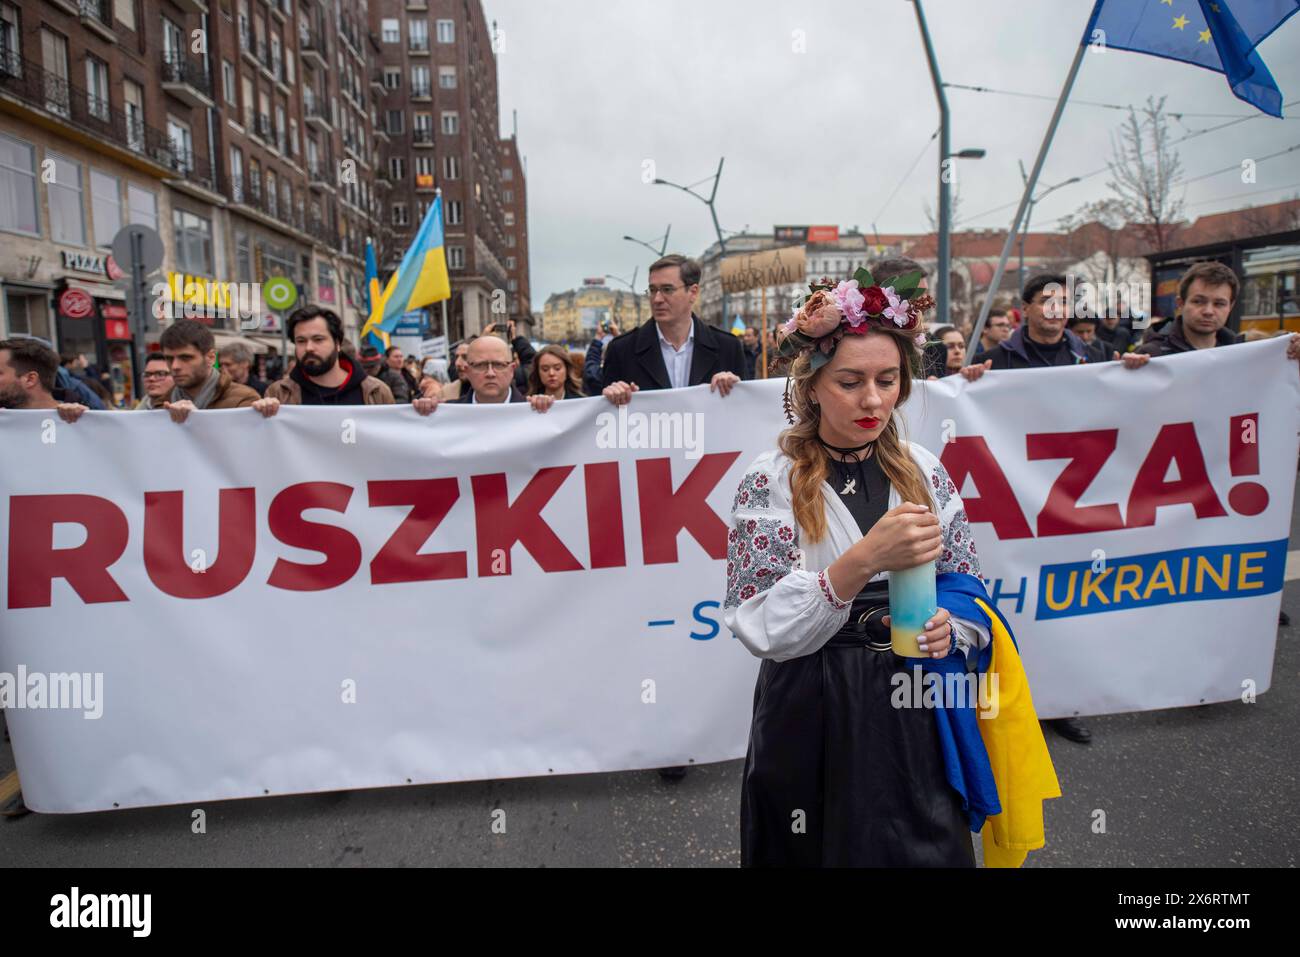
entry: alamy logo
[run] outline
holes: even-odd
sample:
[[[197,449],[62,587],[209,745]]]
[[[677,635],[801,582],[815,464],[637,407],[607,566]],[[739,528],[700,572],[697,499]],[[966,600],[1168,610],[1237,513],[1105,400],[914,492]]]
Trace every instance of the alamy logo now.
[[[704,413],[629,412],[627,405],[621,405],[617,413],[603,412],[597,416],[598,433],[597,446],[603,449],[683,449],[687,460],[701,459],[704,439]]]
[[[81,894],[78,887],[73,886],[70,894],[56,894],[51,899],[50,926],[56,928],[131,928],[134,937],[149,937],[151,930],[151,894]]]
[[[28,672],[25,665],[19,664],[16,673],[0,672],[0,709],[32,709],[83,710],[85,719],[98,720],[103,714],[103,673],[54,673]]]

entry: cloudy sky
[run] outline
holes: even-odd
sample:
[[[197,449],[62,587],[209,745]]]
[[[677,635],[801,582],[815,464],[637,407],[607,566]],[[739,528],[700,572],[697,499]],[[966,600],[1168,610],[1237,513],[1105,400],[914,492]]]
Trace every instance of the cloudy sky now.
[[[886,233],[927,230],[925,204],[935,202],[938,113],[913,7],[907,0],[483,0],[489,21],[496,20],[502,37],[499,78],[503,133],[509,134],[514,110],[527,165],[533,309],[540,310],[548,294],[579,286],[584,277],[610,273],[644,282],[649,253],[621,236],[653,240],[671,223],[670,251],[700,254],[715,236],[705,205],[680,192],[643,182],[643,171],[686,185],[710,177],[721,155],[727,157],[716,205],[723,230],[769,231],[773,224],[835,224]],[[945,82],[1033,94],[1044,99],[949,89],[953,149],[984,148],[985,159],[959,162],[960,226],[1007,228],[1022,188],[1018,159],[1030,168],[1092,5],[1091,0],[925,0],[925,11]],[[1087,103],[1141,105],[1148,94],[1167,96],[1166,109],[1183,114],[1172,127],[1176,137],[1254,114],[1260,116],[1180,143],[1188,217],[1300,194],[1300,151],[1258,163],[1256,183],[1244,184],[1238,171],[1207,175],[1300,143],[1300,120],[1267,118],[1233,96],[1221,74],[1121,50],[1086,57],[1040,182],[1049,185],[1106,168],[1113,131],[1127,114]],[[1259,48],[1294,116],[1300,115],[1300,21],[1297,15]],[[1110,194],[1104,171],[1056,191],[1035,208],[1035,228]]]

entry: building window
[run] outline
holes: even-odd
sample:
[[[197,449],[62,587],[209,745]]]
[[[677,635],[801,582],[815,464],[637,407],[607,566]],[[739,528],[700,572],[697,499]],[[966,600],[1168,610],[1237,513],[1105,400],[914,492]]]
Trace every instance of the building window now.
[[[455,24],[453,20],[441,19],[436,22],[437,40],[439,44],[450,44],[455,42]]]
[[[501,180],[505,182],[512,181],[513,179],[513,169],[509,167],[501,169]]]
[[[387,113],[387,131],[392,134],[401,134],[404,130],[404,112],[401,110],[389,110]]]
[[[400,23],[399,19],[383,19],[381,23],[381,38],[383,43],[399,43],[401,38]]]
[[[290,155],[296,157],[299,152],[299,145],[298,126],[295,118],[289,118],[289,135]]]
[[[122,226],[121,199],[121,186],[118,178],[91,168],[90,180],[93,226],[95,245],[110,247],[113,239]]]
[[[243,201],[243,153],[237,148],[232,146],[230,150],[230,172],[232,199],[237,203]]]
[[[464,247],[460,246],[451,246],[446,249],[447,255],[447,264],[449,269],[463,269],[465,260],[464,253]]]
[[[451,180],[459,179],[460,175],[460,157],[448,155],[444,159],[444,178]]]
[[[518,283],[516,279],[510,278],[508,281],[508,289],[512,292],[516,292],[518,288]]]
[[[439,81],[439,87],[443,89],[455,89],[457,86],[457,74],[455,66],[440,66],[438,69]]]
[[[0,229],[39,235],[35,158],[35,147],[0,133]]]
[[[41,31],[42,51],[42,65],[46,73],[44,80],[45,107],[49,110],[64,116],[69,115],[68,57],[67,42],[66,38],[43,27]]]
[[[428,20],[412,19],[408,22],[409,40],[409,49],[413,51],[428,50]]]
[[[430,95],[430,71],[428,65],[417,65],[411,67],[411,97],[426,97]]]
[[[399,90],[401,87],[401,81],[402,73],[400,68],[385,68],[383,76],[384,87],[388,90]]]
[[[515,270],[517,261],[516,257],[512,256],[506,257],[506,265],[508,270]]]
[[[241,78],[243,109],[243,123],[247,132],[253,133],[255,129],[255,105],[254,88],[252,79],[246,75]],[[311,103],[305,103],[310,113]]]
[[[175,234],[175,250],[178,268],[181,272],[209,276],[213,274],[211,224],[209,220],[185,210],[173,208],[173,223]]]
[[[128,210],[130,224],[144,225],[156,231],[158,226],[156,196],[152,191],[128,182],[127,188]]]
[[[513,203],[513,191],[508,189],[503,191],[503,202],[508,203]]]
[[[457,200],[451,200],[446,205],[446,225],[459,225],[463,223],[463,214],[461,201]]]
[[[87,88],[87,108],[90,115],[102,120],[108,120],[110,115],[108,76],[108,67],[105,62],[93,56],[87,55],[85,59]]]
[[[514,213],[510,211],[506,211],[504,214],[504,224],[507,226],[515,226],[515,218]]]
[[[233,105],[237,104],[236,77],[233,63],[228,60],[222,60],[223,95],[226,101]]]
[[[392,223],[396,226],[404,226],[409,225],[409,217],[407,204],[402,202],[392,204]]]
[[[401,157],[390,157],[389,161],[391,178],[396,182],[401,182],[405,177],[405,159]]]
[[[432,176],[434,172],[433,165],[433,157],[426,152],[416,156],[414,160],[414,167],[416,175],[425,176]]]
[[[51,340],[49,332],[48,309],[45,296],[34,296],[10,291],[5,298],[9,335],[23,334]]]
[[[452,111],[444,111],[441,115],[441,126],[443,134],[452,135],[458,134],[459,130],[459,119],[458,112]]]
[[[508,233],[506,239],[508,247],[513,248],[516,246],[516,236],[512,233]]]
[[[179,171],[188,173],[193,167],[193,161],[191,132],[188,126],[169,116],[167,122],[167,129],[173,153],[173,168]]]
[[[252,259],[248,233],[236,232],[235,239],[237,279],[242,282],[253,282]]]
[[[82,189],[81,169],[79,165],[47,150],[47,159],[52,160],[54,177],[48,185],[48,198],[51,222],[51,237],[54,241],[77,245],[85,245],[85,228]]]

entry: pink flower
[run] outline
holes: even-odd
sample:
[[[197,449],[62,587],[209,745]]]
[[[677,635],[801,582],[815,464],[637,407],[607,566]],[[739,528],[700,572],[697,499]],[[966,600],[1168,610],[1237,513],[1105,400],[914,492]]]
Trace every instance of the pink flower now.
[[[818,290],[808,300],[795,318],[797,330],[810,339],[818,339],[834,331],[839,325],[844,316],[832,296],[824,290]]]
[[[910,303],[906,300],[900,298],[895,294],[894,287],[885,287],[884,291],[888,299],[889,305],[884,311],[884,316],[893,320],[896,326],[901,327],[907,326],[911,319],[909,312]]]
[[[856,279],[841,281],[831,293],[840,311],[847,319],[850,326],[855,327],[861,324],[865,318],[863,308],[865,299]]]
[[[913,340],[916,346],[920,347],[924,347],[927,341],[927,336],[923,333],[918,333]]]

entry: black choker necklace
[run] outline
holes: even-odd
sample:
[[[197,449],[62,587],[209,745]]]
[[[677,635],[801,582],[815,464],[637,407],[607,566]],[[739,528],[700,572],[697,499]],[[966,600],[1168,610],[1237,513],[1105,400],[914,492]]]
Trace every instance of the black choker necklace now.
[[[871,448],[874,452],[875,439],[859,446],[850,448],[843,448],[834,446],[828,443],[819,436],[818,441],[827,449],[838,454],[842,457],[858,453],[865,449]]]

